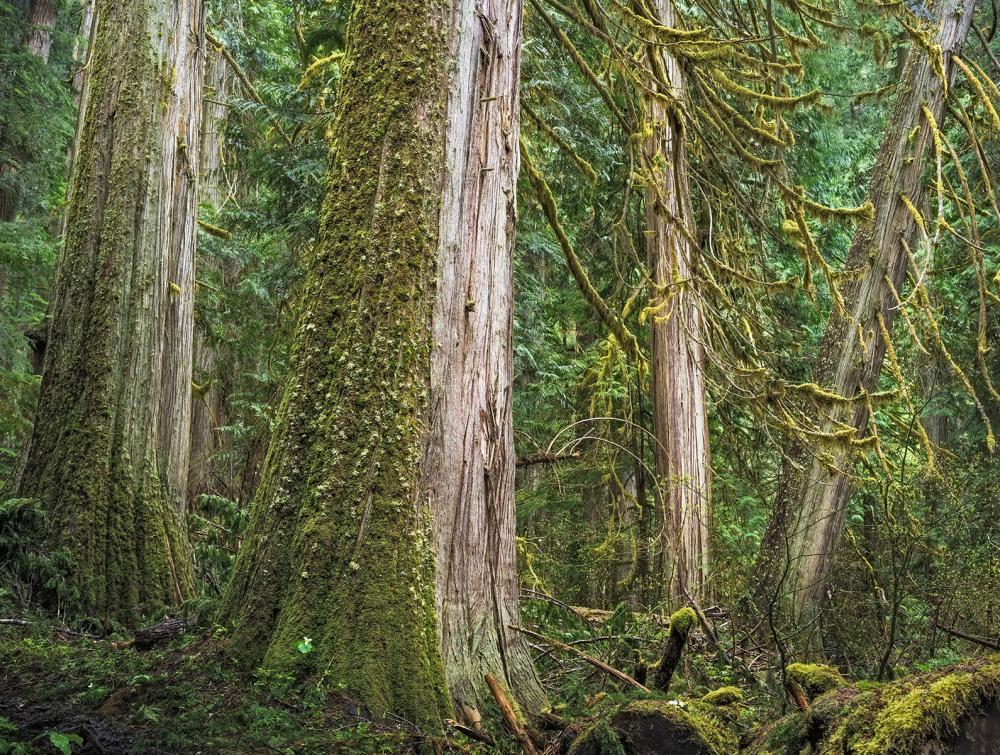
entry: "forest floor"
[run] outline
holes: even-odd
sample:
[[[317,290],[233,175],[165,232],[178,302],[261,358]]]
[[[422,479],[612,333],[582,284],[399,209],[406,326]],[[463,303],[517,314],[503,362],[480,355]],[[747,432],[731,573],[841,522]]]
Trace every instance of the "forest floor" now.
[[[283,676],[240,668],[227,652],[225,636],[189,634],[148,650],[139,650],[126,639],[99,639],[66,634],[41,623],[0,627],[0,753],[332,753],[433,752],[437,748],[404,725],[370,719],[346,697],[313,685],[304,687]],[[476,751],[463,744],[461,752]]]

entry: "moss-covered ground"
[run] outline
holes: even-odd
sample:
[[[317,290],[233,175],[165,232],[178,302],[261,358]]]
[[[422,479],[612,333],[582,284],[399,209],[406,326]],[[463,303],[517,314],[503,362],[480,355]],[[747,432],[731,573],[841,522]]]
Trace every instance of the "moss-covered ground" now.
[[[297,684],[291,677],[239,666],[224,634],[193,633],[148,650],[138,650],[124,638],[95,639],[59,634],[43,623],[36,626],[0,626],[0,753],[58,753],[61,745],[73,753],[378,753],[433,752],[443,744],[445,752],[483,752],[464,742],[458,744],[428,740],[402,721],[373,719],[342,694],[317,683]]]

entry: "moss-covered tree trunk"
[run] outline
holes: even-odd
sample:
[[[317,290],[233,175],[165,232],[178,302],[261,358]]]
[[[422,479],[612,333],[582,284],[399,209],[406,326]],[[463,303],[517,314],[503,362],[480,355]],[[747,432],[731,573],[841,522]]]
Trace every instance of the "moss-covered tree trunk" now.
[[[915,208],[923,206],[925,156],[933,142],[932,127],[922,109],[926,107],[939,125],[946,109],[946,83],[954,79],[956,68],[952,58],[960,52],[973,18],[974,0],[940,0],[935,9],[936,31],[932,30],[931,48],[941,50],[941,59],[916,46],[912,47],[899,87],[899,93],[878,154],[869,192],[876,213],[858,229],[845,264],[844,311],[831,314],[821,345],[813,379],[825,389],[843,397],[860,399],[853,402],[835,402],[817,419],[820,429],[831,434],[844,427],[853,427],[860,435],[869,421],[863,395],[874,391],[887,349],[881,327],[890,332],[898,310],[894,291],[902,291],[908,264],[905,244],[915,249],[916,221],[902,198],[907,198]],[[788,450],[757,573],[762,582],[758,597],[766,604],[785,603],[805,622],[821,601],[834,555],[840,542],[851,490],[849,471],[853,456],[850,444],[820,451],[796,440]]]
[[[698,253],[689,186],[681,109],[685,96],[682,70],[679,61],[661,46],[650,46],[648,58],[655,87],[645,98],[645,116],[651,132],[644,144],[646,169],[650,172],[647,195],[647,248],[653,286],[651,358],[654,455],[663,511],[663,574],[669,597],[682,597],[685,590],[697,596],[705,591],[709,562],[710,495],[711,477],[708,420],[704,377],[703,318],[694,279]],[[650,6],[657,22],[671,28],[679,23],[672,0],[655,0]]]
[[[16,485],[20,497],[37,500],[45,515],[24,551],[45,554],[65,553],[72,564],[65,577],[83,611],[134,623],[137,609],[178,602],[191,592],[191,570],[183,529],[175,514],[186,476],[189,426],[196,191],[197,140],[201,103],[203,8],[201,0],[100,0],[97,5],[86,106],[69,203],[65,244],[61,255],[37,417]]]
[[[436,0],[368,0],[355,4],[335,121],[331,171],[319,250],[311,259],[280,417],[254,504],[250,530],[223,603],[223,615],[236,621],[235,644],[268,665],[322,674],[379,713],[394,712],[425,728],[438,729],[456,701],[462,716],[482,707],[486,671],[503,678],[525,705],[538,706],[543,699],[524,644],[507,626],[517,620],[518,586],[514,570],[513,455],[511,436],[511,251],[517,157],[517,78],[520,32],[519,3]]]
[[[272,666],[322,674],[379,713],[394,712],[425,728],[437,729],[451,712],[439,647],[430,507],[421,485],[421,459],[428,430],[433,312],[438,261],[440,196],[444,178],[444,151],[448,100],[450,3],[446,0],[362,0],[355,2],[333,128],[332,161],[320,243],[309,262],[282,406],[251,513],[251,522],[222,605],[222,616],[235,622],[234,644],[243,654]]]
[[[505,681],[526,712],[540,710],[545,700],[523,637],[508,627],[519,622],[519,583],[516,571],[514,496],[515,462],[512,413],[513,250],[519,158],[519,78],[521,39],[521,0],[454,0],[453,65],[446,140],[446,180],[440,219],[438,290],[433,322],[429,432],[425,445],[421,483],[431,502],[437,558],[437,597],[442,651],[447,680],[458,714],[469,718],[465,708],[480,710],[491,697],[484,680],[487,673]]]

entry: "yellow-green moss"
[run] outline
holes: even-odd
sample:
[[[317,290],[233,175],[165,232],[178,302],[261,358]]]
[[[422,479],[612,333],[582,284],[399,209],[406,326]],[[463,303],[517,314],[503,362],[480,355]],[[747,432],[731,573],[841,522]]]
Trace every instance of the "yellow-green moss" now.
[[[197,82],[194,60],[164,53],[154,31],[163,19],[157,5],[141,0],[110,3],[95,29],[88,82],[90,92],[83,118],[67,209],[65,238],[59,261],[44,374],[32,438],[16,486],[17,497],[34,500],[43,515],[20,532],[18,562],[24,562],[36,601],[69,614],[84,614],[100,622],[136,623],[144,612],[180,602],[193,593],[192,565],[170,480],[176,471],[156,432],[157,403],[190,380],[178,363],[184,359],[165,339],[165,309],[151,306],[166,251],[153,241],[156,221],[175,216],[174,198],[159,196],[159,171],[172,167],[163,157],[164,143],[176,139],[175,133],[164,134],[164,115],[177,98],[171,86],[175,77]],[[190,311],[173,302],[169,332],[190,326]],[[160,359],[176,367],[175,375],[160,365]],[[179,183],[173,195],[182,197],[187,188]],[[159,418],[161,423],[176,422],[172,416]]]
[[[354,5],[332,134],[331,162],[320,240],[308,264],[287,385],[244,542],[221,607],[223,617],[234,624],[234,641],[247,661],[315,677],[354,696],[377,714],[397,714],[426,730],[439,731],[451,712],[439,649],[429,508],[419,483],[430,384],[431,324],[437,273],[438,227],[448,92],[449,8],[447,0],[368,0]],[[304,636],[312,639],[310,653],[296,649]]]
[[[702,696],[701,701],[706,704],[714,706],[726,706],[741,702],[745,699],[743,693],[738,687],[732,686],[727,686],[712,691]]]
[[[823,753],[841,752],[843,748],[858,755],[917,755],[927,743],[956,734],[963,718],[1000,699],[1000,655],[956,669],[943,675],[932,674],[892,684],[858,696],[850,715],[824,744]]]
[[[805,663],[792,663],[786,669],[786,677],[788,681],[799,685],[812,698],[847,684],[845,678],[834,668],[826,665]]]
[[[702,750],[710,755],[731,755],[738,751],[739,742],[735,730],[721,717],[713,706],[697,701],[686,702],[657,699],[642,699],[627,704],[600,719],[578,737],[569,751],[570,755],[622,755],[633,750],[634,738],[639,735],[635,727],[638,722],[659,718],[667,720],[678,736],[698,744]]]
[[[712,707],[694,702],[686,702],[648,699],[634,702],[626,707],[625,711],[642,712],[666,717],[696,740],[712,755],[731,755],[739,750],[739,739],[735,732],[728,724],[718,717]]]
[[[820,755],[918,755],[929,742],[944,741],[958,733],[963,719],[1000,701],[1000,655],[959,664],[951,668],[916,676],[887,684],[854,684],[839,687],[816,698],[808,711],[791,713],[758,734],[748,752],[754,755],[797,755],[807,745]]]
[[[697,616],[693,609],[689,607],[684,607],[671,615],[669,621],[669,625],[671,633],[675,632],[681,636],[686,637],[687,635],[697,622]]]

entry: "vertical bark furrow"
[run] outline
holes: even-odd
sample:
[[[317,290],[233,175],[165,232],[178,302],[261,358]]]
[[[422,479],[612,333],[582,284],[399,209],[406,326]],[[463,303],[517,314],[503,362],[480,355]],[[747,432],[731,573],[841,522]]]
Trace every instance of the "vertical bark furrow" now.
[[[454,26],[462,31],[452,39],[453,68],[446,147],[447,169],[440,220],[440,268],[434,320],[430,433],[425,447],[422,477],[432,507],[438,566],[437,601],[441,625],[442,651],[451,694],[461,712],[464,705],[481,710],[490,696],[484,680],[487,672],[505,680],[526,710],[539,710],[544,697],[523,639],[509,628],[519,617],[519,585],[516,574],[512,400],[513,239],[515,230],[518,154],[521,0],[454,0]]]
[[[678,104],[670,106],[659,97],[647,95],[645,115],[653,132],[644,145],[651,178],[647,196],[648,256],[654,290],[651,356],[653,424],[656,443],[654,452],[663,508],[664,575],[670,597],[682,597],[684,590],[700,596],[706,588],[709,565],[709,545],[711,469],[704,371],[705,364],[703,316],[694,281],[698,250],[691,240],[695,234],[682,123],[679,112],[685,97],[683,74],[678,60],[658,46],[650,49],[651,70],[662,72],[661,92]],[[657,0],[654,4],[660,23],[673,28],[678,23],[672,0]]]

